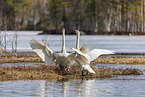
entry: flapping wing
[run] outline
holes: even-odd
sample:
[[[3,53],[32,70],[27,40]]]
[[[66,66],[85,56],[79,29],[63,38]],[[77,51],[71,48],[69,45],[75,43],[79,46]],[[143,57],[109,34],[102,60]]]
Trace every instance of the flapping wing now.
[[[95,71],[91,68],[89,64],[86,64],[82,66],[83,68],[91,73],[95,73]]]
[[[51,65],[53,62],[55,58],[54,59],[53,51],[44,44],[39,43],[37,40],[33,39],[30,41],[30,45],[32,49],[32,50],[36,52],[46,64]]]
[[[74,48],[71,48],[72,50],[76,52],[77,56],[76,59],[78,60],[77,63],[81,65],[86,64],[88,64],[88,56],[85,54],[84,54],[80,51]]]
[[[69,65],[73,65],[75,63],[75,59],[74,58],[76,54],[74,53],[72,53],[67,56],[68,62]]]
[[[84,54],[80,51],[74,48],[70,48],[73,50],[77,53],[77,57],[75,58],[77,63],[79,64],[77,65],[79,65],[84,68],[84,69],[89,71],[91,73],[95,73],[92,68],[91,68],[89,64],[90,64],[90,60],[89,62],[90,57],[88,55]],[[88,59],[88,57],[89,57],[89,58]]]
[[[80,49],[81,52],[85,54],[86,53],[90,51],[89,47],[87,46],[89,45],[84,44]]]
[[[78,54],[83,55],[84,55],[81,51],[74,48],[70,48]]]
[[[109,50],[101,49],[93,49],[93,50],[87,53],[87,55],[89,55],[91,59],[90,61],[92,61],[101,55],[106,54],[114,54],[113,51]]]

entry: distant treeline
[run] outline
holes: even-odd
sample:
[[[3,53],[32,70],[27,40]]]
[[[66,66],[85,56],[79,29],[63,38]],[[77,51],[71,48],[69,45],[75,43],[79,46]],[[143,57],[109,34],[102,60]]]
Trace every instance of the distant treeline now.
[[[144,10],[145,0],[1,0],[0,3],[0,30],[42,30],[47,32],[52,31],[55,33],[59,33],[62,27],[66,28],[67,33],[74,33],[74,29],[77,29],[86,33],[87,34],[119,34],[117,35],[124,34],[144,34],[145,31],[144,26],[145,21],[144,18]]]

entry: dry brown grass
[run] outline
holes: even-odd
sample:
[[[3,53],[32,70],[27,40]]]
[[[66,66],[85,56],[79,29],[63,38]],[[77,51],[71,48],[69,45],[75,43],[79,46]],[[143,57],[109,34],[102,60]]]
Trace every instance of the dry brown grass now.
[[[40,59],[42,58],[36,57],[20,57],[22,58],[14,57],[0,57],[0,64],[5,63],[12,63],[25,62],[41,62],[39,63],[44,62]]]
[[[142,63],[140,64],[144,63],[145,63],[145,57],[118,57],[120,58],[116,57],[100,57],[96,59],[92,62],[97,63],[110,64],[132,64],[139,63],[137,64]]]
[[[116,58],[112,57],[114,58],[110,57],[104,57],[106,58],[102,57],[100,57],[96,59],[92,62],[96,63],[111,64],[136,64],[134,63],[140,64],[138,63],[142,64],[145,63],[145,57],[124,57],[126,58],[122,57],[118,57],[120,58],[114,57]],[[11,57],[0,57],[0,64],[5,63],[11,63],[26,62],[38,62],[42,63],[43,62],[40,57],[37,56],[33,57],[17,57],[13,56]]]
[[[29,66],[0,66],[0,81],[5,80],[25,80],[29,79],[33,80],[38,79],[57,80],[69,79],[72,78],[82,78],[81,73],[81,68],[77,65],[72,65],[69,70],[70,71],[62,72],[58,70],[60,69],[55,69],[58,67],[55,65],[51,65],[49,66],[45,64],[41,65],[39,65],[37,66],[33,65]],[[108,77],[112,77],[112,75],[129,75],[133,74],[134,75],[139,75],[143,73],[140,70],[136,69],[124,69],[120,68],[118,69],[104,68],[106,67],[101,68],[97,68],[94,66],[92,66],[93,70],[97,73],[95,74],[89,74],[84,77],[87,78],[99,78]],[[7,53],[2,53],[0,57],[0,64],[5,63],[9,63],[26,62],[44,62],[35,54],[37,53],[18,53],[12,54],[9,52],[5,52]],[[105,57],[99,57],[93,61],[94,63],[115,64],[122,64],[141,63],[145,63],[145,58],[140,57],[126,58],[115,58],[109,57],[103,58]],[[86,71],[83,73],[86,74]]]
[[[49,66],[45,64],[37,66],[34,65],[28,66],[0,66],[0,81],[5,80],[28,80],[26,79],[35,80],[41,79],[46,80],[61,80],[73,78],[79,79],[77,78],[82,78],[81,74],[81,70],[79,66],[77,65],[72,65],[69,70],[64,73],[65,72],[58,71],[57,66],[55,65],[51,65]],[[128,75],[132,74],[139,75],[143,73],[140,70],[136,69],[124,69],[118,68],[120,69],[103,68],[97,68],[93,66],[92,67],[96,73],[97,74],[89,74],[83,77],[88,78],[97,78],[108,77],[112,77],[112,75]],[[85,71],[84,74],[86,73]]]
[[[21,52],[13,53],[13,54],[10,52],[6,52],[1,55],[0,56],[0,64],[5,63],[11,63],[26,62],[43,62],[39,56],[37,56],[37,54],[33,52],[27,52],[29,53]],[[141,63],[139,64],[145,63],[145,57],[99,57],[92,62],[96,63],[111,64],[130,64],[139,63],[137,64]]]

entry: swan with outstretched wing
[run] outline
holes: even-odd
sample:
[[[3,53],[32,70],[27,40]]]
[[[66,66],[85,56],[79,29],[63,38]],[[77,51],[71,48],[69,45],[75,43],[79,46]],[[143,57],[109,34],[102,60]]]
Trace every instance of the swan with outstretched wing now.
[[[101,49],[94,49],[90,51],[85,52],[87,53],[82,53],[81,51],[74,48],[70,48],[77,53],[75,57],[75,60],[81,68],[82,70],[82,74],[83,76],[83,71],[84,69],[90,72],[91,73],[96,73],[94,71],[90,66],[91,61],[92,61],[101,55],[106,54],[114,54],[113,51],[109,50]]]
[[[31,47],[33,51],[37,53],[40,57],[46,64],[51,65],[55,59],[55,57],[53,51],[43,43],[42,44],[37,41],[38,40],[33,39],[29,42]]]

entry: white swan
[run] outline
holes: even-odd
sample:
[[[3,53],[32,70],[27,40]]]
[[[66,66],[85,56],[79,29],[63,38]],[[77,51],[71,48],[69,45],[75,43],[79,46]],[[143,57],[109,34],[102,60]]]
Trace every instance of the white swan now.
[[[43,43],[42,44],[37,41],[38,40],[33,39],[29,42],[31,47],[33,51],[37,53],[40,57],[46,64],[51,65],[54,61],[56,58],[56,64],[60,66],[62,70],[63,69],[64,69],[66,68],[74,63],[74,58],[75,54],[73,53],[68,53],[66,52],[65,43],[65,30],[63,27],[62,32],[62,46],[61,53],[55,53],[48,47]]]
[[[56,58],[56,64],[59,64],[59,66],[63,72],[66,68],[68,68],[75,63],[75,59],[74,58],[76,54],[77,53],[68,53],[66,52],[65,43],[65,30],[63,27],[62,32],[63,32],[62,35],[62,48],[61,53],[55,54]],[[76,49],[81,50],[79,51],[85,52],[89,49],[85,47],[87,46],[85,45],[83,45],[82,48],[79,49],[79,40],[80,32],[77,30],[75,30],[77,34],[76,45]]]
[[[67,68],[74,63],[74,58],[75,54],[73,53],[68,53],[66,52],[65,43],[65,30],[63,27],[62,32],[62,46],[61,53],[57,53],[55,54],[56,58],[56,65],[57,63],[62,71],[63,71]]]
[[[38,40],[33,39],[29,42],[31,47],[33,51],[37,53],[40,57],[46,64],[51,65],[55,59],[55,57],[53,51],[43,43],[42,44],[37,41]]]
[[[89,53],[89,47],[88,49],[87,45],[84,44],[79,50],[79,38],[80,34],[79,30],[75,30],[77,34],[77,38],[76,47],[77,50],[81,51],[81,53],[86,54],[88,51]],[[81,65],[81,62],[79,62],[80,60],[83,61],[83,59],[78,55],[79,56],[75,57],[75,60],[79,66],[80,66],[82,70],[82,75],[83,73],[83,67],[86,68],[84,66],[87,66],[86,70],[87,69],[89,72],[94,73],[95,73],[89,65]],[[85,60],[84,59],[84,61],[85,61]],[[89,64],[90,64],[90,63],[89,62]]]
[[[67,66],[67,64],[71,64],[72,61],[75,55],[67,53],[66,51],[65,44],[65,30],[63,27],[62,32],[63,32],[62,37],[62,46],[61,53],[55,53],[48,47],[43,43],[42,44],[37,41],[38,40],[33,39],[29,42],[31,47],[33,51],[37,53],[46,64],[51,65],[54,61],[56,58],[56,64],[60,64],[58,65],[62,68],[60,69],[68,67]]]
[[[84,69],[90,72],[91,73],[95,73],[91,67],[90,66],[90,62],[92,61],[98,57],[103,54],[113,54],[113,52],[109,50],[101,49],[94,49],[91,51],[85,52],[87,53],[82,53],[81,51],[74,48],[70,48],[73,50],[78,54],[75,56],[75,61],[78,63],[82,70],[82,74],[83,76],[83,71]]]

